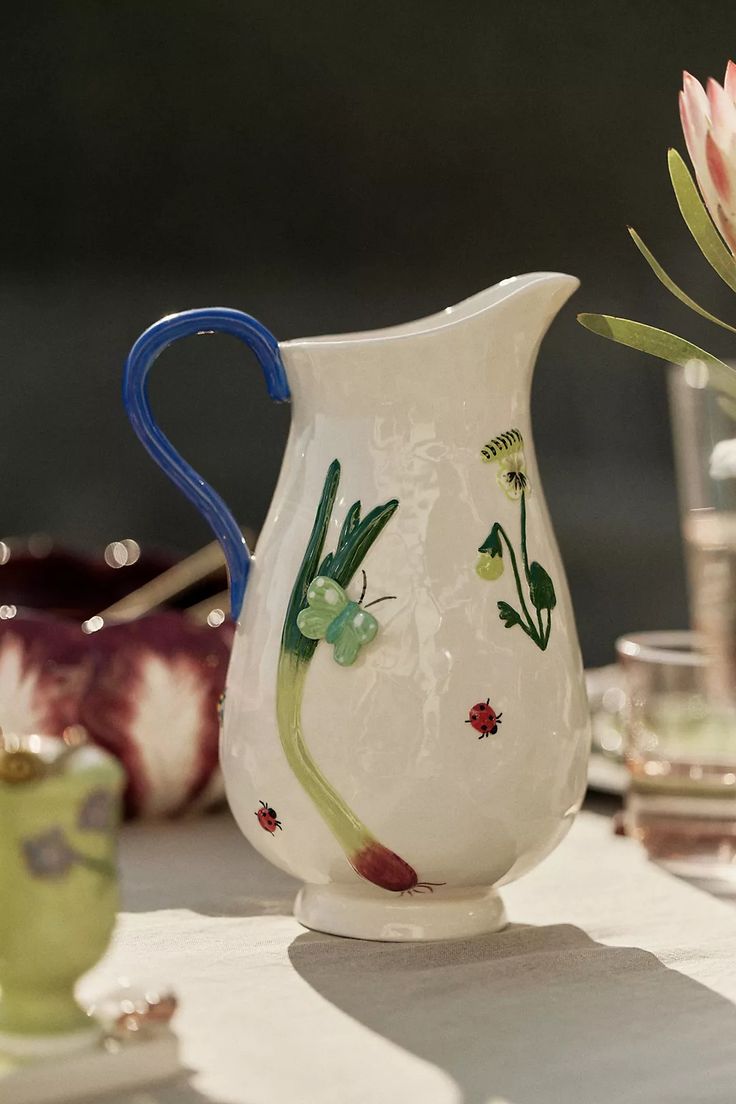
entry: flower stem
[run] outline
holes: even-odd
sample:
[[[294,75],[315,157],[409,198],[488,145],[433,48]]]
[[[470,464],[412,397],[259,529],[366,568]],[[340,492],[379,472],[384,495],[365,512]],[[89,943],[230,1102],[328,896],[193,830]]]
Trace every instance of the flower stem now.
[[[551,610],[547,609],[547,623],[542,646],[542,650],[545,650],[549,641],[551,629]]]
[[[531,575],[528,558],[527,545],[527,522],[526,499],[525,491],[522,490],[521,497],[521,542],[524,570],[528,587],[531,587]],[[538,629],[538,643],[543,651],[546,647],[546,641],[544,641],[544,634],[541,609],[536,610]]]
[[[498,524],[497,530],[506,543],[513,572],[521,609],[527,624],[520,622],[520,627],[541,647],[541,637],[531,618],[523,596],[522,586],[515,551],[502,525]],[[522,550],[524,561],[525,572],[528,580],[528,565],[526,561],[526,543],[524,538],[522,544]],[[522,495],[522,505],[524,500]],[[521,515],[525,518],[525,514]]]
[[[521,545],[524,571],[528,585],[530,582],[530,572],[527,549],[526,528],[526,498],[525,493],[522,489],[521,496]]]

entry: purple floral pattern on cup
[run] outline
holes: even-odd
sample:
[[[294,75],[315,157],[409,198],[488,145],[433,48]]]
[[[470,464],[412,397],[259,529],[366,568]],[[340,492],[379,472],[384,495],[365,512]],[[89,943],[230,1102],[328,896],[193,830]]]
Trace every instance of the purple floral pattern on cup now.
[[[22,845],[26,863],[31,874],[43,878],[57,879],[65,876],[77,860],[76,853],[68,842],[63,830],[59,827],[54,827],[22,841]]]
[[[113,827],[114,799],[109,790],[98,788],[88,794],[79,811],[77,825],[80,830],[107,832]]]
[[[96,858],[76,849],[70,842],[64,829],[60,825],[55,825],[21,841],[21,845],[28,871],[35,877],[50,879],[62,879],[75,865],[96,871],[106,877],[115,877],[114,863],[105,858]],[[111,834],[116,824],[116,808],[114,794],[104,787],[98,787],[88,792],[77,813],[76,826],[80,831],[89,831]]]

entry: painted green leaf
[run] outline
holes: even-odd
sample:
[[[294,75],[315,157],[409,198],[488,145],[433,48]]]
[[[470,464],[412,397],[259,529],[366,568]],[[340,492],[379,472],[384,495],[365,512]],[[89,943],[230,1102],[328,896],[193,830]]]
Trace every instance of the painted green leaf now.
[[[502,546],[499,531],[500,527],[498,523],[495,523],[488,536],[477,550],[482,553],[489,553],[491,557],[502,556]]]
[[[507,629],[521,624],[521,618],[518,612],[507,603],[502,600],[497,603],[499,611],[499,616]]]
[[[677,201],[684,220],[705,258],[722,279],[732,290],[736,291],[736,260],[727,248],[716,228],[705,206],[695,183],[683,159],[676,149],[669,149],[668,154],[668,163],[671,180]]]
[[[360,501],[356,501],[349,509],[346,515],[340,534],[338,542],[338,551],[345,545],[352,532],[356,528],[360,521],[361,505]]]
[[[713,323],[726,329],[736,334],[736,327],[723,321],[701,306],[673,281],[659,263],[634,229],[629,226],[628,231],[638,249],[647,262],[654,273],[667,290],[692,310]]]
[[[310,659],[318,642],[309,640],[302,635],[296,622],[297,616],[306,603],[306,595],[309,585],[318,572],[318,568],[339,483],[341,471],[339,462],[336,458],[329,467],[316,513],[311,534],[289,601],[282,634],[282,648],[306,660]]]
[[[345,589],[382,530],[398,508],[398,501],[394,499],[373,509],[352,531],[345,544],[336,553],[330,567],[329,575]]]
[[[534,561],[530,564],[529,575],[529,589],[531,602],[537,610],[553,610],[556,605],[556,597],[553,583],[547,572],[538,562]]]
[[[318,576],[328,575],[334,556],[333,552],[328,552],[322,561],[316,573]]]

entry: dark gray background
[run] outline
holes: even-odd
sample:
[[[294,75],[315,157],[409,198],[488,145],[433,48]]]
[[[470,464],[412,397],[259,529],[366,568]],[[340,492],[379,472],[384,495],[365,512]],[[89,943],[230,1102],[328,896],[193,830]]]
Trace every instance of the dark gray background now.
[[[458,3],[410,0],[403,3],[203,2],[62,2],[3,7],[0,315],[2,364],[0,533],[39,531],[100,550],[107,541],[128,536],[187,552],[210,539],[203,521],[148,460],[129,428],[119,401],[120,365],[138,332],[165,311],[215,303],[243,307],[282,338],[391,324],[439,309],[513,273],[551,268],[579,275],[584,286],[550,331],[538,364],[533,403],[540,466],[570,579],[586,662],[605,662],[621,630],[685,625],[687,614],[663,370],[658,363],[595,338],[575,324],[575,308],[620,313],[678,330],[717,353],[734,355],[728,338],[670,300],[641,262],[624,229],[631,221],[674,274],[718,313],[735,315],[729,293],[707,270],[677,215],[666,172],[666,146],[684,148],[676,110],[681,69],[722,78],[728,56],[736,54],[736,8],[729,2]],[[151,386],[164,429],[232,504],[243,523],[259,526],[268,506],[288,426],[288,408],[271,407],[254,367],[234,342],[215,338],[185,344],[162,359]]]

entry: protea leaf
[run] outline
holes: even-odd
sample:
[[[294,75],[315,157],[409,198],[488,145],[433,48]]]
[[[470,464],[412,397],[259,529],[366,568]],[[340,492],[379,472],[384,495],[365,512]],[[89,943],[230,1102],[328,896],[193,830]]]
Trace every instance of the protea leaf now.
[[[678,336],[645,324],[608,315],[584,313],[578,315],[578,321],[586,328],[598,335],[672,363],[685,366],[694,362],[703,364],[708,370],[708,382],[722,392],[736,396],[736,371],[711,354]]]
[[[736,327],[723,321],[701,306],[673,281],[656,259],[637,233],[632,227],[628,227],[629,234],[642,255],[645,259],[654,273],[667,290],[692,310],[708,320],[736,334]]]
[[[707,261],[729,287],[736,292],[736,261],[724,243],[711,218],[689,171],[683,159],[676,149],[670,149],[668,153],[668,164],[673,187],[681,213],[693,237]]]

